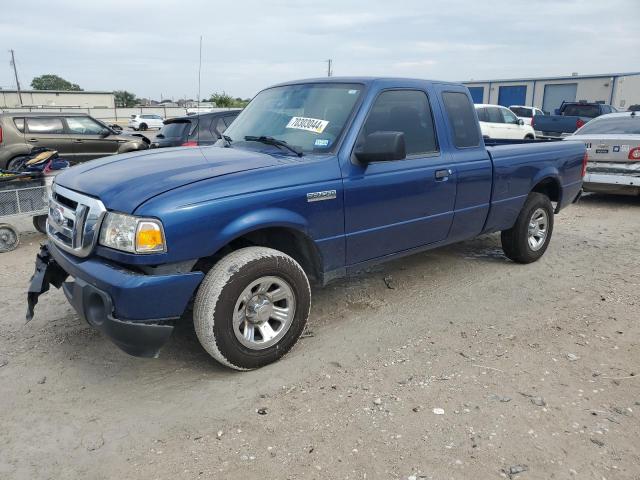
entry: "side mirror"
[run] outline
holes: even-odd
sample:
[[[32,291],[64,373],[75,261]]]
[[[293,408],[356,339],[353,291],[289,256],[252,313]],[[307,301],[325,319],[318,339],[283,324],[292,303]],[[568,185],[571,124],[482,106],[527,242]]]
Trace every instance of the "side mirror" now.
[[[110,129],[106,128],[103,128],[100,134],[100,135],[102,138],[106,138],[107,137],[113,133]]]
[[[406,158],[406,149],[404,136],[404,132],[384,131],[378,131],[366,136],[362,142],[356,146],[354,153],[357,159],[363,163],[367,163],[379,161],[386,161],[401,160]]]
[[[518,119],[517,122],[517,124],[521,126],[525,124],[524,123],[523,119]]]

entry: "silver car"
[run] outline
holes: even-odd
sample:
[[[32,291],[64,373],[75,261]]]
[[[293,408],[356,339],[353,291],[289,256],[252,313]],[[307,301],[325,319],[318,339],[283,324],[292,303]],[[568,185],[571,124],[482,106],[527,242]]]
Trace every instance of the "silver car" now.
[[[584,191],[635,195],[640,194],[640,112],[625,112],[603,115],[590,121],[565,140],[579,140],[585,143],[588,156],[587,170],[584,179]]]

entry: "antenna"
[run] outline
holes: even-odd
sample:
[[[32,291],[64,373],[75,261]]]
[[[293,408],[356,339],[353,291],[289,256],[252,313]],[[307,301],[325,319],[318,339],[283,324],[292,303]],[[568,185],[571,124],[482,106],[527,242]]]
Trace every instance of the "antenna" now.
[[[199,146],[199,138],[200,126],[199,124],[200,120],[199,115],[200,117],[200,110],[201,88],[201,77],[202,55],[202,40],[203,38],[201,34],[200,38],[199,49],[199,57],[198,80],[198,86],[197,109],[197,120],[196,124],[197,140]]]
[[[18,77],[16,63],[15,64],[14,50],[12,49],[10,50],[11,56],[11,61],[10,63],[13,68],[14,72],[19,100],[21,107],[23,104],[23,102],[21,94],[21,89]]]

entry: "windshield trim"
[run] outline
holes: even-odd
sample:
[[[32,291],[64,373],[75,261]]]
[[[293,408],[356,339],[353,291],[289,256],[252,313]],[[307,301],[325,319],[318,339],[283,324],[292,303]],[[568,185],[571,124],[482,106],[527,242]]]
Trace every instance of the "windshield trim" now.
[[[333,143],[330,148],[319,151],[312,150],[306,151],[303,150],[304,156],[315,155],[323,155],[333,154],[340,150],[346,135],[350,129],[356,116],[360,110],[369,90],[369,84],[361,81],[332,81],[312,80],[310,81],[296,81],[289,83],[282,83],[268,87],[260,91],[253,97],[251,101],[236,117],[238,119],[257,97],[264,92],[278,88],[305,85],[326,85],[330,86],[351,85],[356,85],[360,87],[362,92],[354,104],[350,113],[345,122],[340,134]],[[240,147],[245,143],[244,139],[234,139],[231,145],[233,147]]]

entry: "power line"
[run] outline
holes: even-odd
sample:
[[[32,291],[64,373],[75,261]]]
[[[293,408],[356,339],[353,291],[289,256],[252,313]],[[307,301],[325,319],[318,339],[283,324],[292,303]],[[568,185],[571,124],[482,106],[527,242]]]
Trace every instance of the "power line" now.
[[[15,61],[14,50],[12,49],[10,50],[11,56],[11,61],[10,63],[13,68],[16,82],[18,96],[21,107],[23,104],[20,85],[18,77],[17,69]]]

